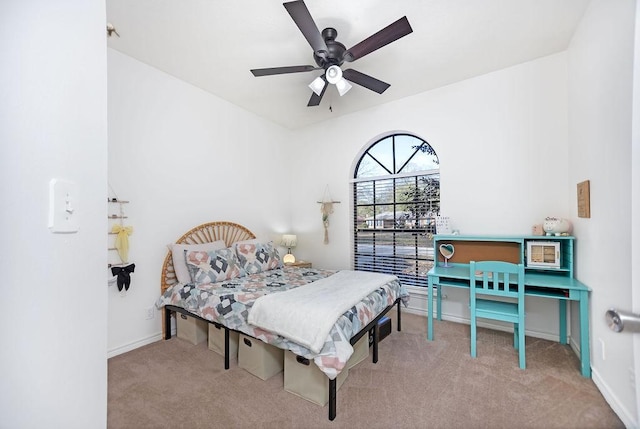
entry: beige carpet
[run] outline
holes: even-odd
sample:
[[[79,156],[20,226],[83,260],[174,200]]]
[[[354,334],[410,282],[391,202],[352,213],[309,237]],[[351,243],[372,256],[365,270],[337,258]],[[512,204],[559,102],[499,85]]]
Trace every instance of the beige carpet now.
[[[517,354],[511,347],[512,335],[485,329],[479,329],[478,358],[469,357],[469,329],[467,325],[436,321],[434,342],[426,341],[426,318],[403,313],[403,332],[397,332],[393,316],[393,333],[380,343],[380,359],[376,365],[367,360],[352,368],[337,396],[337,418],[332,422],[327,419],[328,410],[284,391],[282,372],[264,382],[242,369],[233,361],[229,370],[223,370],[223,358],[207,349],[206,343],[195,346],[177,338],[152,344],[110,359],[108,363],[108,425],[109,429],[128,428],[496,428],[624,428],[623,424],[605,401],[592,381],[580,376],[578,359],[569,347],[527,336],[527,370],[518,369]]]

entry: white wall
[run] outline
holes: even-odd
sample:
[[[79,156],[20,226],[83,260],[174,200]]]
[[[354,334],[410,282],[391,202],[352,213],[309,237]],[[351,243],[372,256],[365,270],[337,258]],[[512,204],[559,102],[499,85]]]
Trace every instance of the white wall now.
[[[0,314],[2,352],[0,356],[0,428],[106,428],[107,378],[106,343],[107,301],[104,270],[105,250],[107,154],[105,4],[100,0],[69,0],[65,2],[6,0],[0,3],[0,51],[2,55],[0,75],[0,193],[2,200],[0,223],[3,227],[1,259],[3,308]],[[77,213],[80,231],[74,234],[52,234],[47,227],[49,181],[53,178],[63,178],[76,182],[78,187]]]
[[[632,226],[631,209],[632,193],[639,190],[631,187],[632,156],[631,147],[635,4],[634,0],[622,0],[614,2],[598,0],[591,4],[574,36],[569,49],[569,186],[573,192],[577,183],[589,179],[591,187],[591,218],[577,218],[577,207],[572,203],[572,215],[575,219],[575,234],[579,239],[577,243],[577,276],[591,288],[591,334],[593,379],[616,411],[629,427],[638,426],[634,387],[630,381],[630,371],[633,366],[632,335],[615,334],[606,326],[604,315],[607,309],[615,307],[631,311],[631,234]]]
[[[116,51],[108,48],[109,121],[109,183],[118,198],[131,201],[124,209],[129,217],[124,224],[133,226],[134,231],[130,238],[130,261],[136,264],[130,289],[126,294],[120,293],[115,286],[109,288],[109,323],[108,346],[110,356],[159,339],[161,330],[160,313],[156,312],[154,320],[146,320],[147,309],[152,307],[159,296],[161,267],[167,251],[166,245],[197,225],[211,221],[230,221],[242,224],[262,239],[274,239],[288,230],[290,219],[290,203],[287,185],[289,152],[285,143],[290,139],[288,131],[184,82]]]
[[[631,238],[632,242],[631,247],[632,258],[631,262],[632,278],[631,286],[632,290],[632,311],[636,314],[640,314],[640,191],[640,170],[637,166],[640,166],[640,3],[636,2],[635,27],[634,60],[633,81],[634,79],[632,118],[632,155],[631,159],[632,165],[632,183],[631,187],[632,211],[631,219],[632,227]],[[634,338],[634,350],[635,374],[640,374],[640,335],[636,334]],[[636,382],[636,426],[640,425],[640,383]]]
[[[437,151],[441,164],[442,211],[452,218],[453,226],[465,234],[529,234],[532,226],[550,215],[569,217],[574,191],[568,187],[567,175],[566,54],[560,53],[431,91],[299,131],[291,150],[300,161],[295,167],[292,200],[293,227],[299,238],[295,254],[320,266],[339,269],[351,267],[350,181],[354,163],[364,149],[381,135],[394,130],[404,130],[424,138]],[[530,315],[527,328],[550,338],[557,334],[557,311],[545,301],[539,306],[534,299],[526,308]],[[333,199],[341,200],[330,219],[330,244],[322,245],[322,224],[318,204],[328,183]],[[467,317],[466,298],[459,297],[443,302],[443,313],[452,318]],[[465,291],[446,290],[451,299]]]
[[[109,292],[109,349],[113,354],[159,337],[159,320],[145,321],[143,315],[156,298],[165,244],[200,222],[224,219],[238,221],[263,236],[286,230],[299,234],[295,255],[326,268],[349,268],[351,263],[350,180],[354,162],[364,148],[381,136],[394,131],[409,131],[425,139],[436,149],[442,164],[443,213],[452,217],[454,227],[468,234],[526,234],[547,215],[571,218],[576,228],[578,278],[593,288],[591,319],[594,378],[610,403],[629,426],[637,425],[628,370],[632,361],[630,340],[607,332],[600,317],[607,305],[630,303],[629,237],[630,221],[630,102],[634,1],[622,0],[618,2],[594,1],[568,51],[557,54],[293,132],[285,131],[197,89],[113,51],[109,51],[109,180],[120,198],[131,200],[129,212],[134,231],[131,255],[137,266],[131,291],[122,298],[113,287]],[[544,299],[527,303],[528,328],[543,336],[557,336],[557,310]],[[592,187],[592,219],[577,219],[575,183],[590,178]],[[319,203],[328,184],[333,199],[340,201],[330,219],[329,245],[322,244],[323,233]],[[444,314],[453,319],[467,316],[463,297],[444,301]],[[227,189],[217,199],[202,183],[224,182],[243,190],[241,199]],[[257,170],[274,187],[285,186],[279,192],[266,195],[251,186]],[[595,358],[597,339],[604,339],[607,360]],[[238,158],[246,168],[238,174]]]

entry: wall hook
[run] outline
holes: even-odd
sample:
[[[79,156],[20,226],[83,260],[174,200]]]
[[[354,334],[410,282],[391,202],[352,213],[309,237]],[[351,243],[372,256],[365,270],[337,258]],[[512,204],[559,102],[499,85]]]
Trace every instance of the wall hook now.
[[[114,32],[116,36],[120,37],[120,36],[116,30],[112,23],[108,22],[106,26],[107,34],[108,37],[111,37]]]

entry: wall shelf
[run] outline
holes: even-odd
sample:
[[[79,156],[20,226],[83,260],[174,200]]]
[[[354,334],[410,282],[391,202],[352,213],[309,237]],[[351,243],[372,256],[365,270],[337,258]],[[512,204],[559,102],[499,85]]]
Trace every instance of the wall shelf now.
[[[110,209],[106,219],[114,222],[109,222],[109,230],[107,233],[110,238],[110,246],[107,248],[109,252],[116,252],[115,256],[109,256],[108,268],[125,265],[125,262],[121,260],[116,248],[114,245],[115,237],[119,234],[111,231],[116,221],[120,226],[124,227],[123,219],[129,219],[124,213],[123,205],[129,204],[129,201],[125,200],[120,200],[116,198],[107,198]],[[117,213],[113,213],[113,211],[117,211]]]

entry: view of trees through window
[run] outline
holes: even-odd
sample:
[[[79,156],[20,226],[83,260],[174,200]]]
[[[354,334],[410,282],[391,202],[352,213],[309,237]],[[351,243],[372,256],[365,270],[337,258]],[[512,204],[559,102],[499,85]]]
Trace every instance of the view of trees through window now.
[[[435,218],[440,212],[440,186],[439,161],[436,153],[426,141],[408,134],[396,134],[384,138],[370,146],[360,159],[355,169],[353,184],[354,212],[354,267],[358,270],[381,272],[397,275],[403,284],[426,287],[426,273],[433,265],[433,252],[431,236],[435,233]]]

